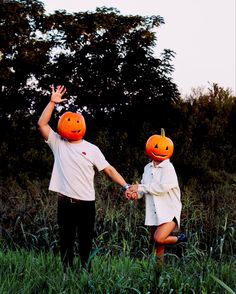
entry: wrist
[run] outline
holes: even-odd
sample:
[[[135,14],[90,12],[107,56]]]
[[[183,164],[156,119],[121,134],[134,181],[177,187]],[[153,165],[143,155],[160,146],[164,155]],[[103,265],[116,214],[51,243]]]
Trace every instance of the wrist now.
[[[126,185],[122,186],[122,190],[125,191],[129,188],[130,185],[128,184],[124,184]]]

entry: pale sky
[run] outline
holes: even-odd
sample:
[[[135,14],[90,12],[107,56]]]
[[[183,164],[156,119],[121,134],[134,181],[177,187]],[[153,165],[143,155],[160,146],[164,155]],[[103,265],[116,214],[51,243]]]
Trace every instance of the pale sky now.
[[[50,0],[41,0],[45,5],[46,12],[51,13],[56,10],[63,9],[70,13],[76,12],[89,11],[94,12],[97,7],[113,7],[119,10],[121,14],[150,16],[153,15],[159,15],[163,17],[165,22],[157,31],[157,46],[155,51],[157,58],[164,49],[170,49],[176,52],[176,55],[172,62],[174,66],[175,70],[172,76],[180,91],[183,96],[190,94],[192,89],[200,87],[207,90],[214,82],[225,88],[230,88],[235,96],[236,94],[236,22],[235,18],[236,14],[236,7],[235,0],[137,0],[133,1],[117,0]]]

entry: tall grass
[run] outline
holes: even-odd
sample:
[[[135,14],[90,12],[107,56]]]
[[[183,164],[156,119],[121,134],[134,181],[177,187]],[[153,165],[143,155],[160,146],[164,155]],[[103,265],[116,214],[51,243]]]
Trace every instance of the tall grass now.
[[[101,255],[94,255],[92,262],[92,268],[90,272],[80,268],[77,258],[73,268],[69,269],[65,275],[64,275],[58,255],[51,253],[35,253],[35,251],[18,250],[14,251],[5,250],[0,252],[0,293],[5,294],[11,293],[15,294],[36,293],[102,293],[201,293],[235,293],[236,287],[235,281],[236,269],[236,260],[215,262],[208,254],[196,248],[191,247],[196,245],[191,245],[185,251],[185,255],[181,258],[167,253],[165,266],[159,267],[157,265],[154,256],[152,255],[141,258],[132,258],[128,255],[117,256],[113,256],[108,253]]]
[[[58,237],[56,219],[56,210],[57,206],[55,194],[47,191],[47,181],[27,181],[22,185],[11,179],[0,187],[0,212],[1,216],[0,233],[0,293],[97,293],[225,293],[232,293],[236,292],[235,278],[236,274],[235,201],[235,185],[231,183],[232,175],[207,189],[199,187],[198,183],[194,178],[186,185],[182,187],[183,210],[182,215],[182,230],[187,233],[189,240],[186,246],[171,247],[167,249],[164,267],[157,267],[155,259],[151,252],[150,235],[148,228],[144,226],[144,201],[127,201],[124,197],[118,186],[112,183],[102,175],[98,175],[96,182],[97,199],[96,234],[94,239],[92,261],[92,269],[90,273],[81,269],[77,257],[74,266],[64,277],[58,254]]]
[[[56,251],[57,247],[58,234],[56,218],[57,202],[55,193],[48,192],[48,181],[25,181],[23,185],[18,183],[12,179],[8,179],[4,185],[0,186],[0,213],[1,217],[0,230],[0,240],[13,248],[17,248],[21,247],[30,249],[43,250],[41,249]],[[188,184],[182,187],[182,195],[183,209],[181,218],[182,224],[182,230],[186,232],[189,236],[197,232],[199,241],[201,248],[212,248],[212,253],[216,252],[221,255],[218,248],[224,248],[228,255],[233,255],[236,250],[235,225],[236,214],[235,205],[235,185],[231,183],[232,175],[228,175],[228,182],[226,176],[220,183],[207,189],[199,186],[197,180],[193,179]],[[149,241],[150,237],[148,229],[144,225],[144,201],[127,201],[117,185],[112,183],[102,175],[99,174],[96,179],[96,188],[97,194],[96,209],[96,231],[95,246],[104,249],[105,251],[109,250],[114,254],[129,250],[131,255],[137,256],[141,256],[149,251]]]

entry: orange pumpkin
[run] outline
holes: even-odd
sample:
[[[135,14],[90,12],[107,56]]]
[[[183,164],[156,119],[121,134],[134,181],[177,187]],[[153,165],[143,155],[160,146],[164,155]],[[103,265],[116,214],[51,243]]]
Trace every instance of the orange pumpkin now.
[[[161,129],[161,135],[153,135],[147,140],[146,145],[146,152],[147,154],[152,160],[157,161],[162,161],[171,157],[173,153],[174,147],[174,145],[171,139],[167,137],[165,137],[165,133],[164,129]]]
[[[58,122],[58,133],[64,138],[69,140],[76,141],[82,139],[85,133],[86,129],[85,119],[81,113],[65,112],[60,118]]]

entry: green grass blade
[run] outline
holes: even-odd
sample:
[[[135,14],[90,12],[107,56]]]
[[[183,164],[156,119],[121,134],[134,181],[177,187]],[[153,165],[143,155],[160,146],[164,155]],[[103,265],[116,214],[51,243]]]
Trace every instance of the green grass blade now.
[[[234,291],[227,285],[221,280],[213,275],[209,275],[218,283],[226,290],[230,293],[232,294],[236,294],[236,292]]]

